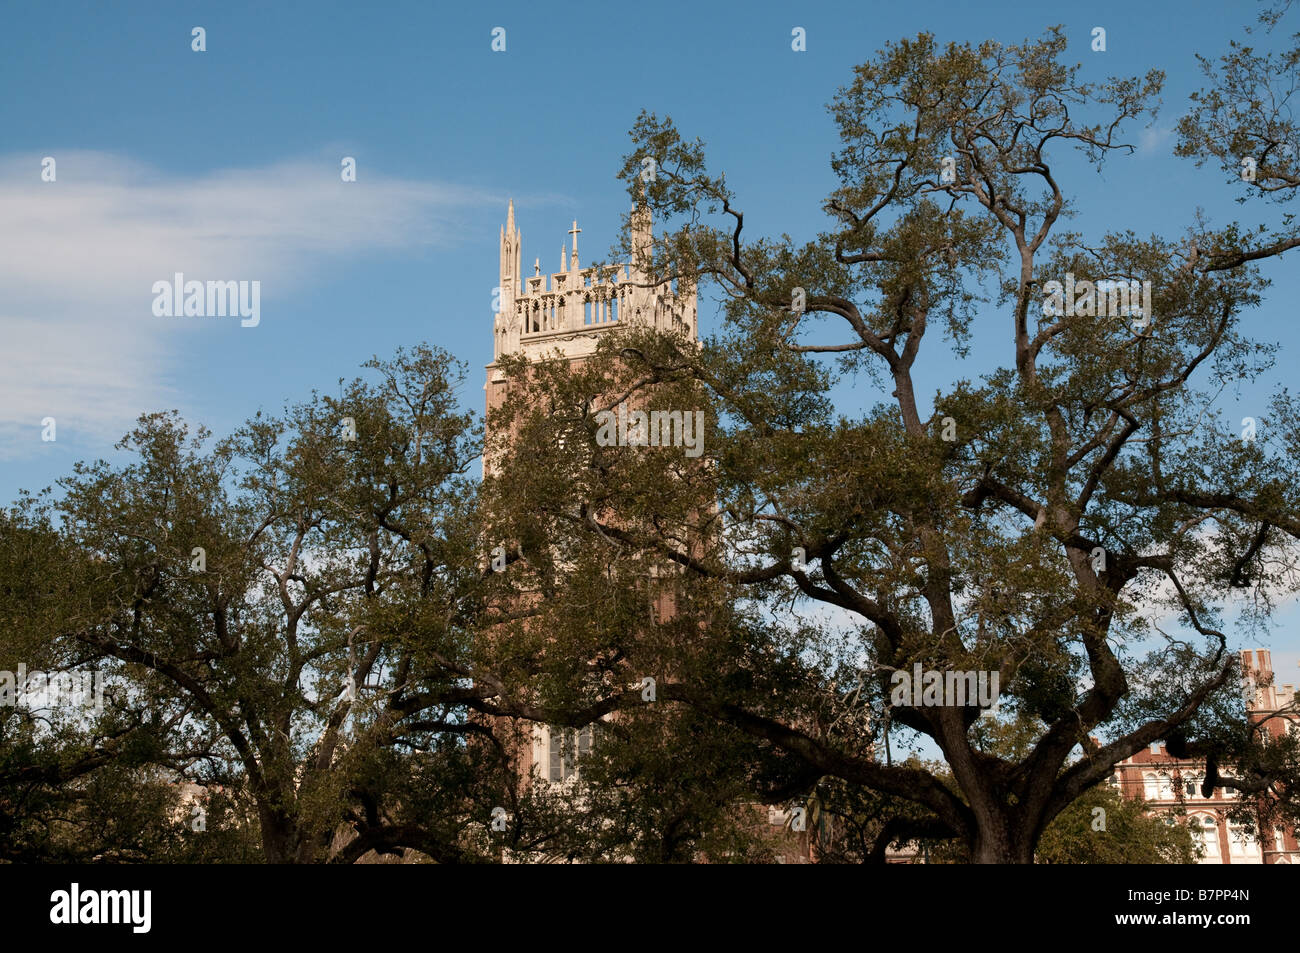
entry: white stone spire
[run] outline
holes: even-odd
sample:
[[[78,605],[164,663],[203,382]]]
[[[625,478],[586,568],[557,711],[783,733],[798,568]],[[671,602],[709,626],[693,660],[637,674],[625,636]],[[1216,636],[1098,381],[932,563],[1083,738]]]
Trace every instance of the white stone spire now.
[[[520,276],[521,235],[515,224],[513,200],[509,200],[507,221],[500,234],[500,261],[499,280],[500,294],[503,310],[507,313],[512,310],[512,302],[520,290]]]
[[[645,197],[643,185],[641,197],[631,216],[631,243],[633,254],[633,268],[643,275],[647,273],[653,245],[653,229],[652,216],[649,205]]]

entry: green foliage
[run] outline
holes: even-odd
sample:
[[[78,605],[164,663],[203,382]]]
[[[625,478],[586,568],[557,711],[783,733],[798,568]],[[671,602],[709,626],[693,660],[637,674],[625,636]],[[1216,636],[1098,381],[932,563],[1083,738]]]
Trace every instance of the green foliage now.
[[[625,329],[604,334],[596,354],[579,365],[510,363],[511,401],[489,425],[504,440],[483,500],[496,534],[525,542],[514,584],[542,596],[512,637],[515,691],[536,689],[575,720],[642,708],[624,686],[646,671],[662,676],[661,697],[747,735],[751,797],[805,796],[839,821],[841,839],[823,838],[823,857],[879,859],[890,842],[925,837],[975,861],[1030,862],[1043,831],[1098,787],[1113,765],[1154,740],[1186,732],[1188,757],[1217,757],[1245,791],[1281,792],[1268,809],[1291,818],[1299,764],[1291,751],[1264,746],[1234,697],[1238,641],[1218,621],[1244,587],[1253,601],[1247,623],[1264,624],[1277,597],[1293,591],[1300,562],[1294,404],[1279,394],[1266,441],[1248,441],[1209,408],[1223,388],[1270,370],[1276,348],[1248,337],[1245,321],[1268,287],[1259,265],[1297,242],[1287,218],[1270,244],[1254,245],[1249,229],[1198,223],[1193,239],[1109,231],[1094,221],[1063,231],[1081,207],[1061,176],[1075,154],[1100,168],[1133,152],[1125,137],[1155,110],[1162,74],[1086,83],[1065,59],[1065,35],[1058,28],[1022,45],[937,43],[928,35],[890,45],[857,70],[830,107],[843,144],[831,161],[839,184],[825,200],[828,229],[807,242],[750,234],[738,198],[708,163],[704,144],[652,112],[638,117],[620,175],[665,228],[653,241],[649,282],[717,290],[725,319],[717,336],[697,344]],[[704,458],[599,444],[594,415],[628,398],[647,408],[701,408],[709,421]],[[917,665],[942,673],[983,671],[1000,677],[1000,715],[982,715],[977,706],[893,704],[890,678]],[[975,330],[1004,340],[1002,366],[925,397],[915,375],[962,355]],[[938,744],[952,774],[889,757],[891,735],[916,732]],[[1107,297],[1052,303],[1073,280],[1139,282],[1139,292],[1129,304]],[[998,718],[1037,726],[1010,751],[998,750]],[[641,582],[650,569],[675,602],[666,621]],[[1151,836],[1152,852],[1174,859],[1172,842]],[[656,702],[660,725],[670,738],[671,707]],[[655,159],[656,177],[642,183],[644,160]],[[663,784],[638,790],[652,802]]]
[[[231,437],[216,443],[172,414],[146,415],[120,445],[126,462],[79,464],[57,498],[28,498],[0,524],[0,612],[15,637],[5,645],[6,663],[99,670],[108,681],[104,712],[46,730],[34,726],[22,705],[13,711],[0,750],[8,760],[0,782],[28,789],[36,773],[42,797],[7,797],[13,852],[28,859],[80,856],[221,860],[316,861],[410,848],[444,861],[477,856],[464,831],[484,826],[491,805],[506,802],[514,786],[503,750],[489,743],[475,755],[480,770],[471,773],[467,737],[494,735],[469,709],[493,694],[466,684],[485,603],[470,469],[480,449],[480,429],[457,405],[461,369],[444,353],[421,347],[368,365],[378,382],[355,381],[337,398],[316,395],[277,418],[259,414]],[[173,815],[183,784],[197,785],[208,811],[203,832]]]
[[[1150,814],[1144,801],[1124,797],[1105,784],[1087,792],[1055,818],[1040,838],[1035,856],[1037,863],[1074,864],[1189,864],[1198,861],[1198,848],[1182,817],[1168,814]]]

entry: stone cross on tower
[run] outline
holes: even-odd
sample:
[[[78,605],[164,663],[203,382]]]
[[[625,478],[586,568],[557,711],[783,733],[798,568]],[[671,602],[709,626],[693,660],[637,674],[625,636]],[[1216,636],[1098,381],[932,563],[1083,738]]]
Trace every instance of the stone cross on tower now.
[[[568,232],[573,238],[573,244],[571,262],[571,270],[577,271],[579,267],[578,242],[577,236],[581,231],[576,220],[573,220],[573,226]]]

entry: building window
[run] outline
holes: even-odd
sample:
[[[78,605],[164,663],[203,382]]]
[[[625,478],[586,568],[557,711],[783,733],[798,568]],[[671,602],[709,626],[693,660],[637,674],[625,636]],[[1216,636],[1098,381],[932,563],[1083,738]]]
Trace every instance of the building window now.
[[[1209,815],[1194,815],[1189,818],[1189,825],[1194,839],[1204,852],[1201,863],[1219,863],[1221,858],[1218,837],[1218,827],[1216,819]]]
[[[578,762],[590,753],[592,742],[592,727],[588,725],[580,729],[566,728],[547,728],[548,763],[547,778],[553,782],[567,781],[578,775]]]
[[[1192,776],[1184,778],[1184,792],[1187,797],[1191,798],[1201,796],[1201,788],[1204,782],[1204,776]]]
[[[1143,776],[1144,786],[1144,793],[1147,800],[1171,800],[1175,798],[1175,791],[1172,780],[1165,774],[1153,772],[1145,772]]]
[[[1246,825],[1233,821],[1229,825],[1230,845],[1230,856],[1236,863],[1248,859],[1258,860],[1260,856],[1260,846],[1253,833]]]

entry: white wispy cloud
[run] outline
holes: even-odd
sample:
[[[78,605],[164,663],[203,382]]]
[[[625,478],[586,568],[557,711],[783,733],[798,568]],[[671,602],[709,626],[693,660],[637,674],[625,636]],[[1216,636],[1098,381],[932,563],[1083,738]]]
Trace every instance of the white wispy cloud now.
[[[0,460],[34,452],[41,417],[57,417],[61,440],[68,427],[101,437],[118,437],[142,410],[178,404],[169,384],[172,336],[167,324],[152,316],[152,283],[182,272],[195,279],[258,280],[284,290],[326,270],[342,256],[423,245],[445,245],[454,240],[453,218],[467,205],[503,204],[502,197],[467,187],[382,177],[366,170],[358,183],[342,183],[337,159],[303,160],[190,176],[171,175],[111,153],[57,152],[57,181],[40,181],[40,155],[0,156],[0,290]]]
[[[1168,155],[1167,145],[1173,137],[1175,130],[1173,126],[1163,127],[1153,125],[1143,129],[1140,135],[1137,150],[1137,155],[1146,156]]]

